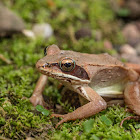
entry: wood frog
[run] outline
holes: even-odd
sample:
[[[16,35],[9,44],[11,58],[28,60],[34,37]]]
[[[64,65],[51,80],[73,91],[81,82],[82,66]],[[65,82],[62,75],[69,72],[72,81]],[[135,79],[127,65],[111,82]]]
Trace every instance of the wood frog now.
[[[78,119],[86,118],[98,113],[107,108],[107,103],[105,100],[106,98],[115,99],[120,99],[114,101],[118,101],[123,98],[125,103],[135,114],[140,115],[140,81],[139,83],[140,66],[136,64],[124,64],[115,58],[107,54],[89,54],[76,52],[72,51],[60,50],[58,46],[52,45],[47,48],[45,52],[46,56],[41,59],[36,63],[36,67],[42,74],[38,81],[33,94],[30,99],[31,103],[35,106],[38,104],[44,106],[45,104],[42,94],[46,84],[48,76],[52,77],[58,80],[68,88],[76,92],[80,95],[81,102],[83,99],[87,101],[87,103],[70,113],[64,115],[56,114],[52,114],[52,116],[56,117],[60,117],[64,118],[56,125],[56,127],[65,122]]]

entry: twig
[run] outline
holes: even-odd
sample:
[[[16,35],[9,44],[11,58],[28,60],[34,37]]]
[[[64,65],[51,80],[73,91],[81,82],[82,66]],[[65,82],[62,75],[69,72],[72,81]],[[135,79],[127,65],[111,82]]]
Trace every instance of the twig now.
[[[11,64],[12,62],[12,61],[6,58],[1,54],[0,55],[0,59],[7,63],[7,64]]]

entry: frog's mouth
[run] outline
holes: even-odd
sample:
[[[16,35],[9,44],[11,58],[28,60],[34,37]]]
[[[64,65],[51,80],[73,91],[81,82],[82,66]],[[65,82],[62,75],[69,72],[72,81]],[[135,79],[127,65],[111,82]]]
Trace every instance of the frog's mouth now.
[[[58,63],[50,63],[52,64],[45,63],[44,65],[37,67],[41,73],[48,76],[59,80],[68,82],[73,83],[73,82],[78,84],[79,82],[84,84],[88,84],[90,81],[88,80],[90,80],[87,73],[83,70],[83,67],[82,69],[78,66],[75,67],[75,69],[69,72],[65,72],[61,70]]]

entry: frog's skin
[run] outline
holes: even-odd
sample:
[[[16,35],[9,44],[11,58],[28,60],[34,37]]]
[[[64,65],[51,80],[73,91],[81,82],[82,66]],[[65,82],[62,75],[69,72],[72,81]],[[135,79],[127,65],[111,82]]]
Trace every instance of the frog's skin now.
[[[74,111],[70,113],[64,115],[56,114],[52,114],[52,116],[64,118],[56,125],[56,127],[64,122],[71,120],[86,118],[91,116],[107,108],[107,102],[101,97],[116,98],[124,98],[125,103],[135,114],[140,115],[140,87],[139,78],[140,66],[133,64],[128,64],[126,65],[111,56],[107,54],[97,54],[99,55],[82,53],[71,51],[67,51],[61,50],[55,45],[51,45],[46,49],[47,55],[41,59],[37,62],[36,67],[42,74],[37,83],[37,85],[30,100],[35,107],[38,104],[45,105],[42,95],[45,85],[47,81],[47,76],[49,76],[59,80],[62,83],[68,88],[76,92],[86,99],[88,103],[80,107]]]

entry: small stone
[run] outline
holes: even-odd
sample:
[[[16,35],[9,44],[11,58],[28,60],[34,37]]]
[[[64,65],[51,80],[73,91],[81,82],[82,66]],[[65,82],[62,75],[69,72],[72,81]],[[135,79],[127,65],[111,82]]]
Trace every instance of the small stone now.
[[[129,44],[133,46],[136,46],[137,44],[140,40],[140,32],[135,24],[128,24],[123,28],[122,32],[125,38],[128,43]]]
[[[138,44],[137,45],[135,48],[138,55],[140,56],[140,43]]]
[[[140,31],[140,21],[136,21],[135,23],[139,31]]]
[[[126,60],[127,60],[127,62],[138,64],[140,64],[140,57],[136,55],[126,54],[122,54],[121,57],[122,58]]]
[[[46,39],[50,38],[53,34],[53,30],[50,24],[46,23],[42,24],[35,24],[32,29],[33,33],[34,31],[35,37],[41,37],[45,39]]]
[[[104,43],[104,45],[105,49],[110,50],[114,49],[113,48],[113,45],[112,44],[109,40],[105,40]]]
[[[31,38],[31,39],[35,39],[35,35],[33,31],[32,30],[24,29],[22,32],[25,36]]]
[[[123,45],[120,49],[120,53],[123,54],[137,55],[137,53],[135,49],[131,46],[128,44]]]
[[[124,59],[127,60],[127,62],[133,63],[140,64],[140,60],[139,62],[140,58],[137,54],[136,50],[131,46],[128,44],[123,45],[120,49],[121,57],[122,58]]]
[[[79,30],[75,32],[75,36],[78,41],[80,38],[91,37],[92,35],[91,30],[87,28],[83,28],[79,29]]]
[[[130,18],[136,19],[134,18],[139,18],[140,16],[140,1],[138,0],[126,0],[125,5],[125,7],[129,9],[130,13],[129,17],[130,15]]]
[[[0,37],[10,36],[16,33],[21,33],[25,26],[23,20],[10,10],[4,6],[3,7],[2,3],[0,3]]]

